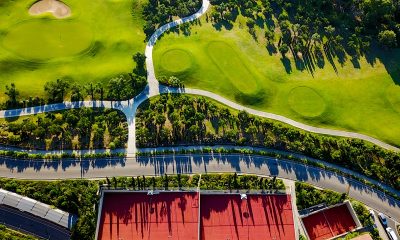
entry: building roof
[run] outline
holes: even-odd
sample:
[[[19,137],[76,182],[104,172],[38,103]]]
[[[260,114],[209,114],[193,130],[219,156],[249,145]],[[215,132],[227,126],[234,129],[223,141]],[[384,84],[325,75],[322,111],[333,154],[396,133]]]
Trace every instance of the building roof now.
[[[7,191],[3,189],[0,189],[0,204],[3,204],[7,206],[15,208],[21,211],[26,212],[31,214],[45,219],[51,222],[59,225],[68,229],[71,229],[73,225],[77,220],[76,216],[58,209],[56,209],[48,205],[27,197],[22,196],[12,192]]]

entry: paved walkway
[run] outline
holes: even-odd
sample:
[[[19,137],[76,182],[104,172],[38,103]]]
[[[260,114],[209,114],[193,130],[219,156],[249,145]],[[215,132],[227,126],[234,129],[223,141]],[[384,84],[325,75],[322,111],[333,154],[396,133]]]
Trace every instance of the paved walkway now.
[[[209,9],[210,5],[209,0],[203,0],[201,9],[194,14],[184,18],[173,21],[158,28],[150,38],[146,46],[145,54],[146,56],[146,63],[148,75],[148,84],[142,93],[132,99],[125,101],[95,101],[73,102],[67,102],[56,104],[51,104],[43,106],[20,109],[0,111],[0,118],[24,116],[41,113],[84,107],[94,107],[111,108],[120,110],[127,116],[129,134],[127,146],[127,152],[128,156],[134,156],[136,152],[136,146],[135,125],[136,121],[135,118],[137,109],[139,105],[149,98],[160,94],[173,93],[181,93],[205,96],[215,100],[235,109],[246,111],[254,115],[279,121],[307,131],[322,134],[361,139],[375,144],[386,149],[400,151],[397,147],[390,145],[372,137],[362,134],[351,132],[314,127],[298,122],[280,115],[256,110],[243,106],[214,93],[202,90],[186,88],[180,89],[160,85],[155,75],[153,56],[153,48],[160,36],[168,30],[181,24],[189,22],[201,17]]]

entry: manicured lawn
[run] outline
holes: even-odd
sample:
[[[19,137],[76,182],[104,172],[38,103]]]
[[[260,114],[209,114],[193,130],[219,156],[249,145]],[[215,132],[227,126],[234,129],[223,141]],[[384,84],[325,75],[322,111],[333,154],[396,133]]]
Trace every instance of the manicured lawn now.
[[[111,78],[132,70],[134,66],[132,55],[137,52],[144,52],[145,44],[145,36],[142,29],[144,23],[142,19],[141,6],[148,0],[97,0],[93,1],[67,0],[62,1],[71,8],[72,16],[65,19],[56,19],[49,14],[34,17],[29,15],[28,9],[36,0],[21,0],[17,1],[5,0],[0,2],[0,102],[4,102],[6,98],[4,94],[5,86],[14,82],[21,94],[21,98],[43,96],[44,92],[43,87],[46,82],[62,78],[81,84],[92,82],[106,82]]]
[[[290,61],[283,61],[279,53],[269,53],[262,30],[256,27],[256,35],[257,41],[249,34],[244,20],[240,15],[231,30],[222,29],[217,30],[202,16],[201,23],[192,27],[190,36],[174,33],[167,34],[155,45],[154,58],[157,77],[164,75],[175,75],[183,80],[186,87],[208,90],[250,107],[283,115],[296,120],[316,126],[333,128],[359,132],[378,138],[389,143],[400,146],[400,83],[398,62],[400,62],[400,50],[384,51],[372,50],[373,59],[363,57],[357,62],[351,61],[351,56],[346,56],[347,60],[342,64],[335,57],[331,63],[325,56],[324,61],[315,65],[312,73],[306,70],[298,70],[293,58],[289,56]],[[186,53],[184,58],[177,54],[169,54],[173,52]],[[186,66],[179,70],[178,66]]]

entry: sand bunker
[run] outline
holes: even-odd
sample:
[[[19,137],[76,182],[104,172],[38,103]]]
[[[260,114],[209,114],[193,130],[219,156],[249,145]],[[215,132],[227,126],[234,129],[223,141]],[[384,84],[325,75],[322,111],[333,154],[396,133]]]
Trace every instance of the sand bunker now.
[[[39,15],[45,13],[50,13],[55,17],[60,19],[69,17],[71,14],[71,9],[65,4],[64,3],[57,0],[40,0],[32,5],[29,10],[29,14],[34,15]]]

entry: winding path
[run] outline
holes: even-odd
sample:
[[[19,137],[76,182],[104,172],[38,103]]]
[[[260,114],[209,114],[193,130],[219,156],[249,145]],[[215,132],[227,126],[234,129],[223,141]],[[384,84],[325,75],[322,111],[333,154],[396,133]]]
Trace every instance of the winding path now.
[[[136,121],[135,117],[138,106],[146,100],[157,95],[171,93],[181,93],[204,96],[215,100],[237,110],[244,110],[254,115],[279,121],[310,132],[321,134],[344,137],[361,139],[370,142],[383,148],[399,152],[400,149],[375,138],[363,134],[345,131],[315,127],[298,122],[280,115],[256,110],[243,106],[214,93],[197,89],[183,88],[181,89],[169,87],[159,84],[155,74],[153,58],[153,48],[160,36],[168,30],[181,24],[189,22],[199,18],[209,9],[210,5],[209,0],[203,0],[201,8],[194,14],[184,18],[176,20],[162,26],[155,31],[147,43],[145,51],[148,76],[148,84],[143,91],[139,95],[132,99],[124,101],[95,101],[73,102],[67,102],[36,107],[20,109],[0,111],[0,118],[15,117],[48,112],[84,107],[90,107],[111,108],[120,110],[127,116],[129,134],[126,153],[130,156],[136,155]]]

